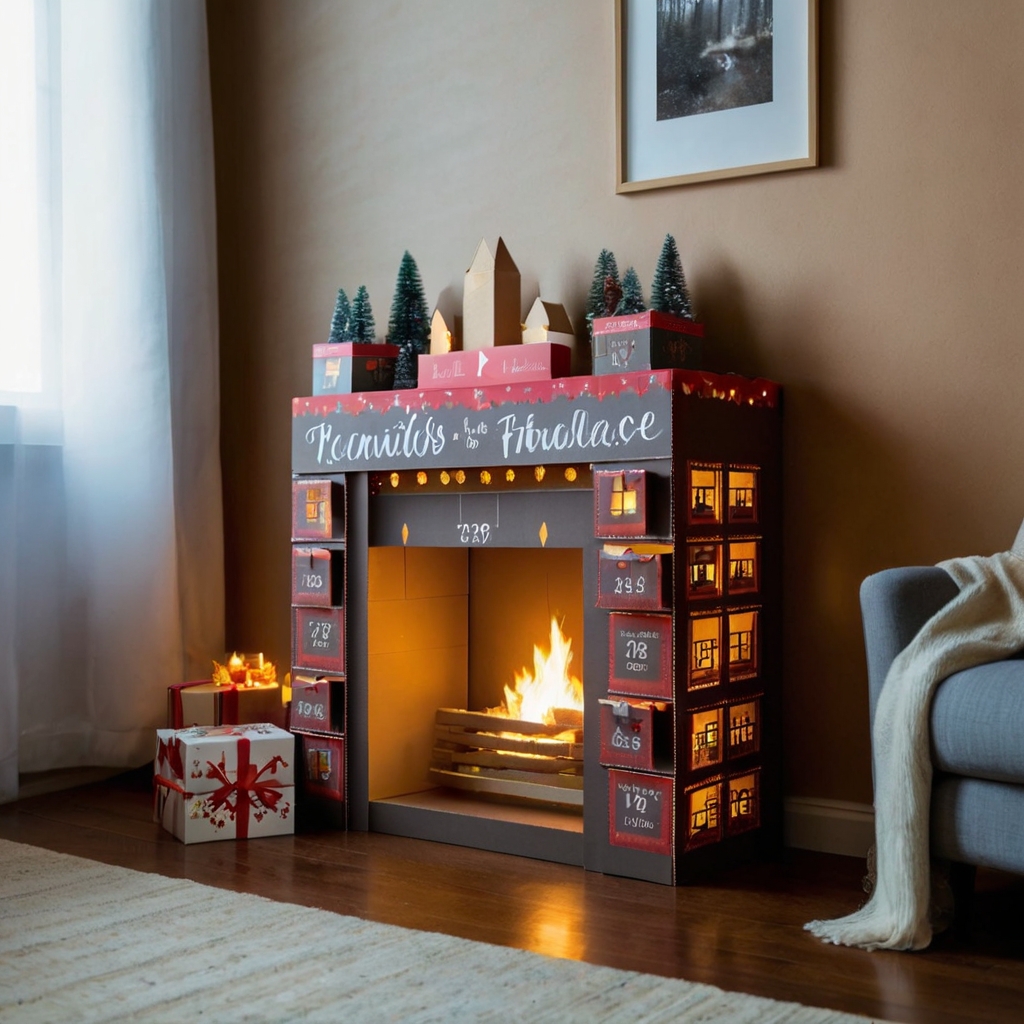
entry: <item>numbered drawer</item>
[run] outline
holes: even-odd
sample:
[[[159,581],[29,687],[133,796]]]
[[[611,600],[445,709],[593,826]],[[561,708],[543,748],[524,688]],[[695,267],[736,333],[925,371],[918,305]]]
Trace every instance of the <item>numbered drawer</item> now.
[[[672,617],[668,615],[636,615],[613,612],[609,617],[609,691],[613,693],[668,699],[673,698],[672,637]]]
[[[622,698],[600,699],[601,711],[601,764],[650,771],[673,771],[673,715],[671,705],[661,702]]]
[[[292,664],[294,668],[312,670],[345,676],[344,608],[323,609],[306,607],[293,608],[293,655]]]
[[[647,532],[647,472],[641,469],[611,470],[594,471],[595,517],[595,537],[627,537],[644,536]]]
[[[606,546],[599,554],[598,607],[614,609],[637,610],[667,610],[671,608],[671,556],[667,554],[638,554],[629,549],[619,549]]]
[[[674,786],[673,779],[612,769],[608,772],[609,782],[609,841],[610,845],[669,855],[673,852]]]
[[[297,541],[310,540],[343,540],[345,529],[345,487],[340,481],[329,479],[299,478],[292,481],[292,539]]]
[[[343,736],[332,736],[297,733],[299,765],[296,775],[300,782],[300,792],[303,797],[316,797],[342,803],[345,798],[345,740]]]
[[[292,550],[292,604],[323,607],[344,605],[345,551],[315,547],[296,546]]]
[[[337,733],[345,733],[345,682],[337,679],[296,676],[293,680],[289,725],[290,729]]]

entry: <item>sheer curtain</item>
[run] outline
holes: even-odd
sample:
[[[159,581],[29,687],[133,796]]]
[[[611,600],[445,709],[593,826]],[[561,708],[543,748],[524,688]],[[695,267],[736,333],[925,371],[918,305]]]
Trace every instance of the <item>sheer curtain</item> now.
[[[16,797],[17,773],[83,765],[134,766],[152,758],[153,729],[164,722],[167,684],[209,672],[210,658],[223,653],[223,579],[213,159],[205,10],[202,0],[37,0],[39,221],[44,350],[53,353],[39,395],[0,396],[0,800]]]

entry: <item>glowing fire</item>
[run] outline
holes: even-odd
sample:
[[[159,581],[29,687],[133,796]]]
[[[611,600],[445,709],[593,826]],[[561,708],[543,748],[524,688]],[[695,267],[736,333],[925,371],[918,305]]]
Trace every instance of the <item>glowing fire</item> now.
[[[555,709],[573,709],[583,712],[583,688],[580,679],[569,674],[569,668],[573,657],[571,640],[564,635],[556,618],[552,617],[550,627],[550,649],[546,654],[538,645],[534,645],[534,667],[532,675],[526,667],[515,673],[515,687],[504,686],[505,704],[498,712],[514,719],[554,725],[556,721]]]

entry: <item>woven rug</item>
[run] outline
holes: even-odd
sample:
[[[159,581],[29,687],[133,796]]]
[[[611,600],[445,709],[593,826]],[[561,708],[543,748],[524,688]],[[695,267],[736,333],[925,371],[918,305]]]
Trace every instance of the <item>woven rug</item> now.
[[[0,840],[0,1021],[229,1021],[422,1022],[663,1022],[779,1024],[848,1024],[867,1018],[721,991],[711,986],[611,969],[436,934],[405,929],[126,869]]]

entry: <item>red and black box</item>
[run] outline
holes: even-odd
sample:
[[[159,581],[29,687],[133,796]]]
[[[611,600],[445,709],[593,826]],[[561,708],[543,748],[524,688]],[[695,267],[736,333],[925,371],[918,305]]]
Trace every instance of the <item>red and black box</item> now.
[[[704,325],[675,315],[650,310],[639,314],[598,318],[593,321],[593,371],[594,375],[617,374],[632,371],[679,368],[700,369],[704,329]]]
[[[289,728],[296,731],[340,733],[345,732],[345,682],[339,679],[296,676],[292,679]]]
[[[671,777],[655,776],[612,769],[608,772],[609,786],[609,841],[611,845],[667,855],[673,853],[674,821],[674,783]]]
[[[619,697],[601,699],[601,764],[647,771],[673,771],[673,717],[671,705],[661,702]]]
[[[641,469],[626,469],[622,470],[595,470],[593,475],[595,500],[595,536],[604,538],[644,536],[647,532],[647,472]]]
[[[598,598],[596,606],[611,609],[660,611],[671,609],[671,556],[667,554],[638,554],[627,548],[623,550],[609,550],[607,546],[599,554]]]
[[[344,605],[344,550],[315,547],[294,546],[292,550],[292,604],[319,607]]]
[[[614,612],[609,615],[609,692],[651,698],[671,699],[673,691],[672,619],[670,615],[640,615]]]
[[[298,765],[295,772],[296,781],[300,788],[300,795],[304,803],[309,796],[342,804],[345,800],[345,739],[343,735],[329,735],[295,732],[298,743]]]
[[[398,346],[382,343],[362,343],[347,342],[317,344],[313,346],[313,395],[349,394],[354,392],[392,390],[396,361],[400,351]]]
[[[292,609],[294,617],[293,634],[293,653],[292,664],[294,668],[311,670],[344,677],[345,663],[344,609],[340,607],[334,608],[298,607]]]
[[[340,480],[305,478],[297,478],[292,481],[292,541],[329,540],[343,540],[345,528],[345,486]]]

